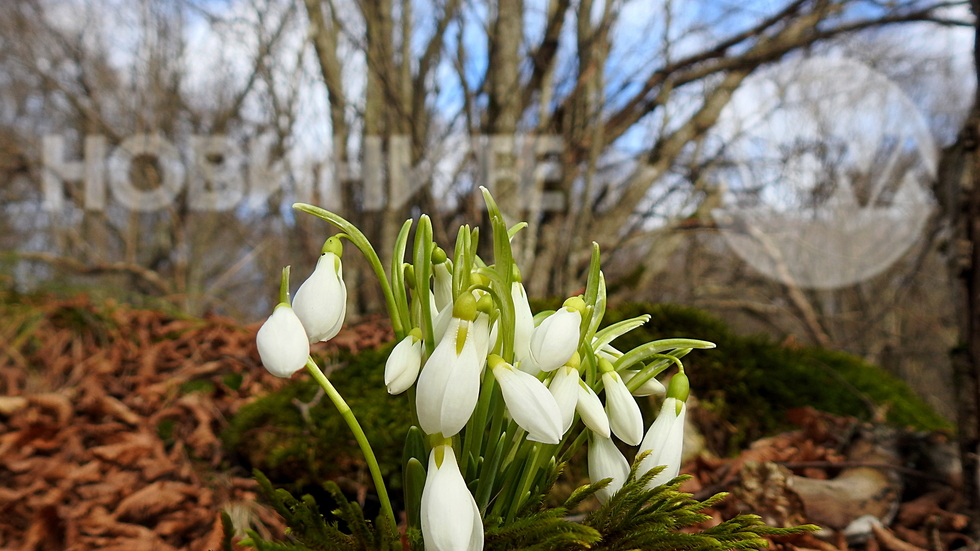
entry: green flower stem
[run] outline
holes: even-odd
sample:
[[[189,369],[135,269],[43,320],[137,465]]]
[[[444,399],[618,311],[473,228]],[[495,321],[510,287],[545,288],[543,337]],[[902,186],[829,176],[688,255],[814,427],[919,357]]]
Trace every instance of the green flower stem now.
[[[542,453],[545,447],[551,448],[553,446],[539,443],[533,443],[532,447],[533,449],[527,461],[518,483],[516,493],[513,498],[507,515],[506,522],[511,522],[524,504],[525,502],[525,494],[529,494],[537,473],[542,457],[551,458],[551,453]],[[530,444],[530,440],[524,442]]]
[[[507,433],[500,433],[500,436],[494,440],[493,435],[498,433],[491,433],[491,443],[490,450],[485,457],[485,461],[481,467],[476,489],[474,493],[477,504],[482,514],[486,516],[487,508],[497,476],[500,472],[500,467],[503,457],[503,452],[505,447],[504,442],[509,436]],[[496,444],[492,444],[495,440]]]
[[[683,373],[683,364],[679,360],[693,350],[690,348],[680,348],[672,351],[667,354],[659,354],[652,356],[655,358],[662,358],[658,362],[647,367],[641,370],[639,374],[632,379],[627,384],[627,389],[632,392],[667,369],[671,365],[677,365],[679,370]]]
[[[501,273],[495,269],[483,268],[476,270],[481,274],[487,276],[500,290],[499,294],[492,286],[474,286],[485,291],[490,295],[498,307],[500,314],[500,327],[499,340],[502,344],[501,356],[506,360],[514,361],[514,331],[516,314],[510,287],[511,283],[502,277]]]
[[[525,465],[530,446],[524,446],[526,431],[517,427],[516,423],[511,420],[507,433],[516,435],[505,445],[504,456],[502,463],[505,467],[500,480],[502,485],[490,513],[486,518],[494,518],[498,517],[502,519],[509,515],[508,509],[511,504],[517,489],[517,481],[520,469]]]
[[[590,430],[586,428],[583,428],[573,442],[565,448],[558,460],[559,463],[568,461],[587,439]]]
[[[349,406],[332,384],[323,373],[312,358],[308,358],[306,368],[325,392],[351,430],[365,458],[380,500],[383,512],[390,522],[393,535],[398,533],[397,522],[389,499],[384,481],[382,477],[377,459],[364,432]]]
[[[431,256],[433,244],[432,239],[432,229],[431,222],[428,216],[422,215],[416,228],[415,243],[413,258],[416,279],[415,284],[415,299],[420,306],[421,318],[421,323],[424,345],[427,355],[431,355],[436,345],[433,330],[433,314],[430,310],[431,305],[429,298],[431,291],[429,286],[432,272]]]
[[[283,303],[289,305],[290,302],[289,297],[289,289],[290,267],[288,265],[282,268],[279,295],[279,303]]]
[[[460,467],[461,472],[465,472],[470,457],[476,458],[480,456],[482,451],[480,448],[486,435],[485,431],[491,400],[495,387],[495,380],[492,369],[488,367],[485,372],[477,405],[466,427]]]

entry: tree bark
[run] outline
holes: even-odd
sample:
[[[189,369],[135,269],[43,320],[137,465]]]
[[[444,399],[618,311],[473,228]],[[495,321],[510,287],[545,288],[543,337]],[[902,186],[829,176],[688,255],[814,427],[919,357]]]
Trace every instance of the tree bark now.
[[[971,521],[971,532],[974,538],[980,537],[980,487],[978,487],[980,439],[980,146],[980,86],[978,86],[971,111],[955,143],[943,152],[936,190],[936,195],[952,230],[952,240],[948,248],[948,261],[959,330],[959,344],[951,352],[956,400],[959,451],[962,467],[962,488],[965,511]],[[975,25],[975,69],[980,81],[980,20]],[[971,1],[974,14],[980,14],[980,0]]]

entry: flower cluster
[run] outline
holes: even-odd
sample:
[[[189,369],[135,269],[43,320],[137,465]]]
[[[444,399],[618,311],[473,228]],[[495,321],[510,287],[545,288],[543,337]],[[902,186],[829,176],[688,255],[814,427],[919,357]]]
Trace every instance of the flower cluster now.
[[[494,256],[492,263],[475,254],[478,231],[463,226],[459,232],[452,259],[432,241],[429,220],[423,216],[416,227],[412,263],[403,263],[413,221],[407,221],[397,241],[389,278],[371,246],[359,231],[337,215],[304,205],[296,207],[335,223],[345,233],[327,240],[314,272],[298,290],[291,306],[287,301],[288,271],[284,271],[280,303],[260,330],[256,341],[264,365],[276,376],[287,377],[305,366],[317,377],[318,370],[309,358],[309,344],[334,337],[344,320],[347,293],[342,278],[340,237],[347,237],[367,256],[383,286],[396,335],[400,338],[385,364],[384,381],[390,395],[408,392],[414,401],[418,426],[429,439],[409,460],[426,466],[420,495],[405,495],[410,527],[420,529],[427,550],[482,550],[484,520],[510,520],[534,492],[542,491],[543,475],[558,458],[588,441],[589,476],[594,482],[609,481],[596,495],[603,502],[623,487],[630,465],[613,438],[647,453],[642,470],[665,466],[650,484],[660,485],[678,476],[689,382],[679,359],[693,349],[712,347],[711,343],[686,339],[655,341],[623,353],[612,346],[613,340],[648,321],[645,315],[599,329],[605,307],[605,286],[595,247],[585,294],[568,298],[558,310],[532,314],[519,268],[514,264],[509,240],[520,227],[507,229],[490,196],[486,194],[493,232]],[[664,395],[661,412],[647,430],[635,396]],[[656,379],[671,366],[678,366],[667,388]],[[338,408],[347,408],[337,396]]]

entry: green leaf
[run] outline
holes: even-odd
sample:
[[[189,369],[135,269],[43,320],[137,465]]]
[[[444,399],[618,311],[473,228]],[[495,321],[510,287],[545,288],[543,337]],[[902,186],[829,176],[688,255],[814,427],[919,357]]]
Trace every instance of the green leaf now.
[[[708,349],[715,348],[715,344],[707,341],[693,339],[679,338],[658,340],[639,346],[630,351],[625,354],[614,363],[614,368],[618,371],[629,368],[639,362],[644,361],[668,350],[685,348],[698,349]]]
[[[396,333],[395,338],[400,340],[406,336],[411,326],[410,315],[406,285],[404,279],[404,271],[403,267],[409,234],[414,220],[410,219],[405,221],[396,239],[393,251],[392,262],[390,269],[391,275],[392,289],[400,323],[405,334]]]

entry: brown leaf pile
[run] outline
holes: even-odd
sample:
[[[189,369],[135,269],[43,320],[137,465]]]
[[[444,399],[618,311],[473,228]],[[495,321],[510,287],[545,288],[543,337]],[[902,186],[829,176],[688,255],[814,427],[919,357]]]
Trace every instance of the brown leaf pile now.
[[[219,512],[227,510],[239,530],[249,526],[267,537],[281,537],[285,528],[277,514],[256,502],[256,486],[249,473],[229,467],[217,435],[242,405],[286,384],[261,368],[254,342],[257,325],[247,327],[212,315],[201,320],[111,305],[95,306],[84,296],[69,300],[0,296],[0,550],[220,550],[223,530]],[[957,515],[956,483],[943,473],[902,472],[908,458],[881,452],[880,441],[854,446],[860,422],[801,408],[790,413],[800,430],[757,441],[735,459],[719,459],[702,453],[682,471],[695,476],[682,488],[702,499],[723,490],[733,494],[710,511],[709,527],[743,512],[760,514],[768,524],[786,526],[823,520],[830,537],[796,536],[772,540],[775,551],[844,550],[849,547],[874,551],[943,551],[967,545],[965,516]],[[381,346],[393,337],[389,326],[377,318],[345,328],[328,346],[354,351]],[[843,531],[844,522],[867,511],[889,510],[884,523],[867,528],[865,537],[848,540]],[[899,503],[900,489],[918,476],[933,484],[909,501]],[[877,491],[878,503],[850,499],[861,484]],[[924,442],[928,448],[942,443]]]
[[[759,440],[734,459],[721,459],[703,453],[685,465],[681,472],[694,476],[681,488],[702,500],[723,490],[731,495],[712,510],[705,511],[713,518],[701,527],[709,527],[743,513],[759,514],[768,525],[785,527],[809,523],[823,527],[820,533],[770,539],[771,549],[791,551],[841,551],[864,548],[868,551],[945,551],[973,544],[966,533],[968,518],[955,512],[960,505],[957,475],[937,464],[932,472],[908,468],[916,446],[935,448],[950,445],[939,435],[919,435],[885,426],[862,423],[855,418],[840,417],[806,408],[790,410],[790,420],[802,429]],[[849,523],[865,515],[873,515],[883,521],[870,523],[861,531]],[[910,492],[918,495],[903,501]]]
[[[66,301],[5,297],[0,306],[0,548],[28,550],[219,550],[223,532],[219,511],[228,510],[239,527],[253,527],[268,535],[281,535],[285,526],[274,512],[256,503],[255,484],[248,473],[218,471],[224,459],[218,435],[229,417],[247,402],[285,384],[261,368],[254,342],[256,326],[245,327],[220,317],[184,319],[154,311],[131,309],[112,305],[96,307],[84,296]],[[332,345],[354,350],[387,342],[392,335],[382,322],[369,322],[344,331]]]

